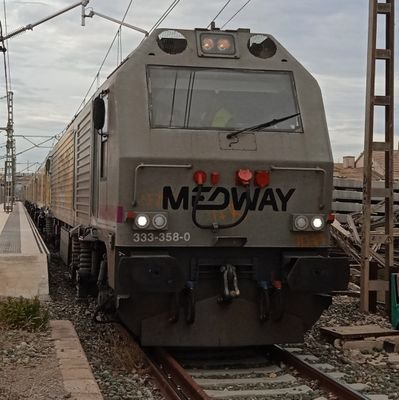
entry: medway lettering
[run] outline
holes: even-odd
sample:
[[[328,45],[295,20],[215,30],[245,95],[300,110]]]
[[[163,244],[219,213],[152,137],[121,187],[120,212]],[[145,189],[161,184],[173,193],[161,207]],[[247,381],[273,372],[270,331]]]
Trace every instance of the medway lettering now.
[[[222,187],[203,187],[198,204],[198,210],[225,210],[231,203],[234,209],[238,211],[245,208],[246,204],[246,192],[239,193],[236,187],[229,189]],[[276,212],[280,211],[287,212],[288,204],[296,189],[292,188],[285,192],[279,188],[274,189],[270,188],[263,189],[257,188],[250,194],[250,203],[249,210],[254,211],[262,211],[266,208],[269,208]],[[177,210],[179,209],[188,210],[190,205],[193,207],[198,188],[193,188],[190,196],[190,188],[186,186],[181,187],[179,191],[176,195],[170,186],[163,187],[163,209],[166,210],[170,209]]]

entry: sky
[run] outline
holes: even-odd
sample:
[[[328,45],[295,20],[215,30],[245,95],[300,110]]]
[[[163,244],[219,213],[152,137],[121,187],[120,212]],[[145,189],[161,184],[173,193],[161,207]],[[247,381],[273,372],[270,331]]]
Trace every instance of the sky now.
[[[25,151],[46,140],[45,146],[53,145],[55,139],[47,139],[61,132],[74,116],[94,80],[94,90],[117,65],[120,52],[125,57],[141,42],[143,35],[127,28],[123,28],[120,46],[114,46],[99,76],[95,77],[119,26],[96,16],[86,19],[86,27],[81,27],[81,6],[59,17],[12,38],[6,44],[10,63],[11,89],[14,93],[14,133],[16,137],[17,171],[33,172],[49,152],[48,146]],[[316,78],[322,89],[334,159],[340,163],[343,156],[350,155],[358,156],[363,148],[368,16],[368,0],[252,0],[225,28],[229,29],[250,28],[252,32],[273,34]],[[7,31],[11,32],[20,27],[31,24],[78,2],[78,0],[0,0],[0,19],[5,30],[4,3],[6,8]],[[206,27],[224,5],[226,0],[181,0],[160,27],[192,29],[198,27]],[[148,31],[169,6],[173,0],[134,0],[125,21]],[[87,8],[120,20],[128,7],[130,0],[91,0]],[[223,25],[247,0],[232,0],[216,20],[217,27]],[[4,96],[6,92],[4,73],[0,70],[0,128],[7,125],[7,110]],[[0,131],[0,169],[5,155],[5,133]],[[27,137],[40,134],[47,137],[37,138]],[[381,84],[377,79],[377,91]],[[30,141],[19,136],[26,136]]]

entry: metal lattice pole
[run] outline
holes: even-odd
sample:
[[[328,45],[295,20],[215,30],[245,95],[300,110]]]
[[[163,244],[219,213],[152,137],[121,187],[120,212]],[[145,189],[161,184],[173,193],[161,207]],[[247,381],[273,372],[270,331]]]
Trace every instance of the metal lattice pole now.
[[[8,121],[5,129],[7,134],[6,145],[5,172],[4,175],[4,189],[5,193],[4,200],[4,212],[12,212],[13,210],[14,199],[15,181],[16,159],[15,154],[15,140],[13,136],[13,92],[9,91],[7,94],[8,116]]]
[[[395,0],[386,0],[385,4],[375,0],[370,0],[367,76],[366,95],[366,108],[364,154],[363,201],[362,251],[361,258],[361,291],[360,306],[363,311],[370,311],[370,293],[378,291],[385,291],[385,305],[388,310],[389,304],[389,281],[390,269],[393,265],[393,160],[394,138],[394,18],[395,14],[394,7]],[[375,243],[375,239],[385,244],[385,266],[382,280],[374,279],[370,281],[371,246]],[[379,236],[376,232],[371,232],[371,197],[383,197],[385,201],[385,229],[384,234]],[[372,164],[374,151],[384,152],[385,164],[385,184],[383,189],[378,190],[372,187]],[[383,107],[385,112],[385,142],[377,142],[373,140],[375,113],[376,107]],[[376,94],[375,82],[376,78],[376,66],[377,60],[385,63],[385,92],[381,94]],[[379,15],[385,16],[385,48],[377,48],[377,35],[379,31]],[[375,295],[371,298],[375,300]]]

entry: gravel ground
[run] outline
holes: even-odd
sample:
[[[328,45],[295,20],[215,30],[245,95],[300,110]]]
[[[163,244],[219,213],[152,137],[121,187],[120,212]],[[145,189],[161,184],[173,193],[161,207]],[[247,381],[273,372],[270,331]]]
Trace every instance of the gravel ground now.
[[[118,327],[113,324],[100,324],[93,322],[94,301],[77,302],[75,298],[75,290],[65,277],[65,268],[56,256],[52,256],[51,265],[49,269],[50,289],[50,294],[52,301],[49,305],[50,319],[70,319],[74,325],[105,400],[128,400],[133,399],[160,400],[162,397],[152,383],[149,376],[146,372],[146,367],[141,359],[140,352],[118,331]]]
[[[388,364],[388,354],[384,351],[380,351],[374,350],[370,351],[348,350],[343,350],[339,340],[335,340],[333,344],[328,343],[324,339],[320,337],[319,326],[330,326],[363,325],[374,324],[391,329],[390,323],[382,310],[375,314],[364,313],[359,311],[359,299],[343,296],[334,297],[333,303],[329,309],[324,312],[320,319],[313,328],[306,336],[305,348],[308,352],[320,357],[321,362],[328,363],[336,367],[338,371],[346,373],[348,377],[344,378],[347,383],[361,383],[366,384],[371,388],[363,393],[388,395],[390,399],[399,399],[399,364],[395,365]]]
[[[53,343],[48,332],[30,333],[22,331],[4,330],[0,330],[0,400],[21,400],[25,399],[38,400],[59,400],[68,398],[68,394],[65,391],[62,383],[62,379],[55,354]]]

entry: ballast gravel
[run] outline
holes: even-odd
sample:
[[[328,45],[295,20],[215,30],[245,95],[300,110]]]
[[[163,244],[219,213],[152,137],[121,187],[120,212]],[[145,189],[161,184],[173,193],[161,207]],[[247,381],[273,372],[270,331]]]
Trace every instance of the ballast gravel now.
[[[374,350],[362,351],[355,349],[343,349],[340,339],[330,343],[321,337],[319,327],[323,326],[328,327],[354,325],[378,325],[385,328],[392,329],[387,316],[381,307],[376,314],[367,313],[359,311],[359,298],[344,296],[335,296],[332,305],[322,315],[320,319],[307,334],[304,345],[305,351],[319,357],[319,362],[327,363],[335,367],[337,371],[345,373],[343,380],[350,384],[368,385],[362,393],[366,395],[372,394],[379,395],[386,395],[390,399],[399,399],[399,359],[397,364],[388,361],[393,356],[382,350]]]
[[[48,305],[51,319],[66,319],[72,321],[79,337],[98,384],[105,400],[159,400],[164,399],[152,383],[149,376],[146,372],[147,367],[141,358],[140,352],[132,346],[131,342],[124,338],[113,323],[98,324],[93,321],[95,306],[93,299],[81,302],[77,301],[75,295],[75,289],[67,277],[66,268],[56,255],[52,255],[49,270],[50,293],[51,301]]]

